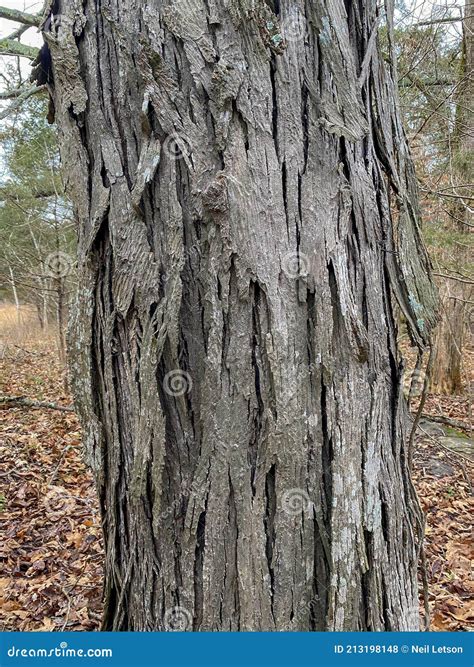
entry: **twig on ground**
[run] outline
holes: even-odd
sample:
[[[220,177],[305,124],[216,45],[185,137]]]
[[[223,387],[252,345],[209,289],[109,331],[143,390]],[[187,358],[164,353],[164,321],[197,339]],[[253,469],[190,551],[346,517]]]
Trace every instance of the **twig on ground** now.
[[[438,423],[442,423],[453,428],[467,432],[473,431],[471,426],[463,422],[456,420],[450,418],[443,415],[434,415],[426,413],[421,413],[421,417],[428,420]]]
[[[21,396],[0,396],[0,405],[4,405],[8,407],[11,403],[11,407],[26,407],[36,409],[46,408],[66,412],[75,412],[74,406],[65,406],[52,402],[34,400]]]

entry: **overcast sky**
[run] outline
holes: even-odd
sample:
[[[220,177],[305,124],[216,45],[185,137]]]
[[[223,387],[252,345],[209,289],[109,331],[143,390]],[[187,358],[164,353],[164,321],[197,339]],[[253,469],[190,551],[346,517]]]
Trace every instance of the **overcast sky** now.
[[[1,5],[10,8],[16,9],[30,13],[36,13],[42,10],[42,1],[30,0],[1,0]],[[24,34],[21,40],[23,43],[35,46],[40,46],[42,43],[42,39],[36,28],[32,27]],[[4,20],[0,18],[0,37],[6,37],[20,25],[13,22]]]
[[[433,11],[437,15],[453,15],[451,12],[454,7],[463,7],[465,1],[461,0],[421,0],[404,0],[405,11],[410,15],[409,23],[414,22],[423,18],[429,17]],[[30,13],[36,13],[42,10],[43,0],[1,0],[1,4],[6,7],[13,8]],[[21,40],[23,43],[35,46],[41,46],[42,42],[41,36],[35,28],[30,28],[24,35]],[[13,31],[18,25],[12,22],[0,19],[0,37],[5,37]],[[405,12],[402,11],[398,18],[401,19],[401,24],[405,23],[402,17]],[[461,26],[455,26],[458,30]]]
[[[462,7],[464,4],[463,0],[405,0],[400,4],[405,6],[405,11],[399,12],[397,18],[402,25],[406,23],[412,23],[430,16],[433,11],[438,16],[453,15],[453,7]],[[0,4],[7,7],[16,9],[30,13],[37,13],[41,11],[43,4],[43,0],[0,0]],[[38,30],[33,26],[21,37],[21,41],[26,44],[40,47],[42,44],[42,38]],[[7,36],[20,25],[0,18],[0,38]],[[451,29],[459,37],[461,28],[460,24],[452,24]],[[22,63],[22,69],[25,73],[29,65],[27,59],[21,59]],[[404,12],[410,17],[408,20],[404,19]],[[2,65],[3,57],[0,61],[0,70]]]
[[[5,7],[12,8],[30,13],[37,13],[41,11],[43,5],[43,1],[31,0],[0,0],[0,4]],[[41,34],[36,27],[31,27],[21,36],[21,42],[33,46],[41,47],[43,42]],[[20,24],[0,18],[0,38],[4,38],[10,35]],[[20,58],[21,70],[24,77],[28,80],[31,64],[27,58]],[[0,57],[0,73],[7,63],[14,63],[15,59],[7,57]],[[5,88],[4,81],[0,80],[0,90]],[[0,105],[0,110],[1,108],[5,105]]]

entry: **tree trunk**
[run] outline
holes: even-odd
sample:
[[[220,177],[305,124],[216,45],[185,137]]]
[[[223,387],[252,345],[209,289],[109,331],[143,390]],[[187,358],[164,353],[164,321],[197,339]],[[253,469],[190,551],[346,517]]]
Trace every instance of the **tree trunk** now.
[[[42,331],[46,329],[48,325],[48,310],[47,306],[48,298],[48,280],[41,270],[41,274],[37,276],[35,281],[37,286],[37,291],[35,295],[35,299],[40,327]],[[30,223],[29,228],[30,235],[35,249],[36,250],[37,260],[39,264],[43,265],[42,254],[39,244],[31,224]]]
[[[64,296],[65,286],[65,282],[63,276],[58,276],[53,280],[56,293],[57,303],[56,302],[57,328],[57,333],[59,357],[62,362],[66,362],[66,351],[65,328],[65,300]]]
[[[347,13],[343,1],[265,4],[262,0],[189,0],[178,3],[76,0],[54,8],[62,20],[44,33],[52,56],[52,90],[69,193],[75,202],[79,223],[79,294],[70,331],[76,405],[82,417],[86,450],[97,480],[106,541],[104,629],[271,630],[410,630],[418,628],[416,569],[419,511],[410,482],[405,441],[406,419],[392,310],[392,295],[398,299],[417,345],[425,345],[435,318],[435,295],[419,234],[416,184],[396,104],[394,64],[388,72],[378,50],[376,0],[353,3]]]
[[[42,319],[44,326],[45,330],[47,328],[49,323],[48,308],[48,296],[45,292],[43,295],[43,301],[42,310],[43,312]]]
[[[456,196],[451,206],[451,226],[459,231],[469,233],[468,224],[472,226],[473,218],[472,202],[464,197],[471,195],[474,176],[474,115],[472,111],[472,101],[474,97],[474,0],[467,0],[464,11],[462,60],[459,75],[460,83],[456,99],[456,117],[452,143],[453,152],[452,171],[453,192]],[[462,393],[462,353],[465,335],[467,305],[472,295],[472,285],[447,279],[441,287],[443,309],[441,321],[436,331],[434,342],[434,361],[431,376],[431,391],[448,395]],[[456,257],[450,260],[456,264],[455,269],[468,267],[472,261],[469,251],[457,245],[450,253]]]
[[[14,299],[16,309],[17,317],[17,324],[21,326],[21,313],[20,304],[16,287],[16,283],[13,272],[11,265],[9,268],[10,282]]]
[[[466,0],[464,10],[462,49],[461,62],[459,72],[459,84],[455,98],[456,104],[456,112],[455,125],[451,142],[452,154],[452,177],[453,193],[457,198],[452,201],[452,217],[457,227],[464,231],[470,231],[466,228],[465,223],[472,224],[474,218],[471,198],[472,190],[472,184],[474,176],[474,116],[472,108],[472,101],[474,97],[474,0]]]
[[[446,280],[440,290],[440,295],[442,303],[442,318],[437,328],[434,340],[434,355],[431,376],[430,389],[433,393],[437,393],[450,395],[463,393],[462,372],[462,352],[465,338],[466,318],[468,311],[467,305],[472,294],[472,288],[468,285],[463,284],[453,280]]]

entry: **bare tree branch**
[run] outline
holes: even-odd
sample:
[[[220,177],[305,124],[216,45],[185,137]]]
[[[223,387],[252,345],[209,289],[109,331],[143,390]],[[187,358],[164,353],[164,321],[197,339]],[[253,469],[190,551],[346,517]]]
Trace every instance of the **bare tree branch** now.
[[[21,407],[42,408],[57,410],[65,412],[73,412],[75,411],[73,406],[65,406],[50,402],[33,400],[22,396],[0,396],[0,405],[3,405],[13,407],[17,406]]]
[[[451,275],[441,273],[433,272],[433,275],[462,283],[472,285],[474,285],[474,281],[472,280],[459,278],[459,277]]]
[[[8,185],[4,186],[0,186],[0,202],[9,201],[18,206],[17,197],[13,195]],[[55,195],[56,191],[51,187],[50,189],[46,188],[40,189],[36,189],[32,191],[30,196],[35,199],[49,198]]]
[[[24,89],[21,93],[15,96],[15,101],[7,108],[0,112],[0,120],[4,119],[14,112],[30,97],[36,94],[45,90],[47,86],[44,85],[40,86],[35,86],[28,88]],[[5,98],[3,93],[0,99],[5,99]]]
[[[15,30],[9,35],[5,39],[15,40],[19,39],[23,34],[25,32],[33,26],[31,26],[26,25],[22,24]]]
[[[422,27],[441,24],[461,22],[463,19],[462,15],[458,17],[448,17],[436,19],[432,19],[420,22],[417,23],[409,27]],[[471,18],[469,17],[463,17],[466,18]]]
[[[11,39],[0,39],[0,55],[7,55],[25,57],[34,60],[37,56],[39,51],[37,48],[26,45]]]
[[[456,82],[452,79],[442,79],[424,80],[417,78],[417,81],[421,83],[424,87],[431,87],[448,86],[455,85]],[[409,79],[409,81],[400,81],[399,86],[401,88],[411,88],[414,84],[411,78],[411,74],[407,74],[402,76]]]
[[[33,26],[40,26],[41,16],[29,14],[15,9],[0,6],[0,17],[8,20],[20,23],[24,25]]]
[[[474,197],[468,196],[463,196],[449,193],[440,191],[436,191],[424,188],[419,188],[424,192],[426,192],[432,195],[435,195],[439,197],[446,197],[454,199],[465,200],[470,201],[474,201]]]
[[[45,88],[45,86],[33,86],[28,88],[22,87],[17,88],[1,92],[0,93],[0,100],[11,99],[15,99],[20,97],[26,93],[33,94],[43,91]]]
[[[443,415],[434,415],[426,413],[422,413],[421,417],[432,422],[443,423],[456,429],[468,432],[472,430],[469,425],[461,421],[452,419]]]
[[[474,301],[470,300],[463,299],[459,297],[453,296],[449,296],[447,297],[449,300],[453,300],[456,301],[470,305],[474,305]]]
[[[425,97],[431,104],[437,104],[436,97],[428,90],[426,85],[419,77],[412,73],[407,73],[406,77]]]
[[[451,90],[447,96],[441,100],[437,106],[432,111],[424,120],[413,136],[411,140],[413,141],[417,137],[427,124],[431,118],[436,112],[449,98],[453,96],[457,89],[464,84],[468,80],[472,73],[469,73],[459,81],[457,83]]]

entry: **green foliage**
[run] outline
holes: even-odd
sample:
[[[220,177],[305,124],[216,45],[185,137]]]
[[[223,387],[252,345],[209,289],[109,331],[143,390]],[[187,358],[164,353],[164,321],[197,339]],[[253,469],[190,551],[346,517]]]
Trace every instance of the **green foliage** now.
[[[473,234],[465,233],[453,227],[440,224],[436,222],[432,224],[428,222],[425,226],[425,239],[428,244],[441,246],[447,250],[458,247],[461,245],[474,251],[474,243]]]
[[[36,194],[46,192],[63,192],[58,170],[59,165],[58,152],[55,129],[46,123],[46,103],[44,98],[31,98],[25,102],[21,117],[17,117],[16,122],[6,125],[0,133],[0,139],[2,143],[3,163],[3,172],[1,182],[2,188],[6,187],[11,194],[20,198],[29,196],[33,198]]]
[[[470,438],[463,432],[458,430],[451,427],[445,427],[445,432],[447,436],[470,440]]]
[[[467,278],[472,275],[472,263],[470,260],[474,251],[474,240],[473,235],[467,232],[463,232],[460,228],[451,224],[447,224],[442,221],[426,222],[423,229],[424,237],[434,263],[439,269],[456,274],[460,272]]]
[[[467,148],[465,149],[459,149],[453,157],[453,166],[458,172],[463,173],[466,181],[472,184],[474,180],[474,151]]]
[[[44,263],[51,253],[58,251],[73,255],[75,242],[70,203],[65,196],[60,174],[59,154],[55,127],[46,122],[47,104],[44,97],[34,96],[27,100],[14,118],[8,118],[0,130],[0,140],[2,149],[0,183],[0,286],[5,296],[11,296],[11,275],[13,274],[19,296],[31,302],[37,291],[52,289],[51,276]]]

